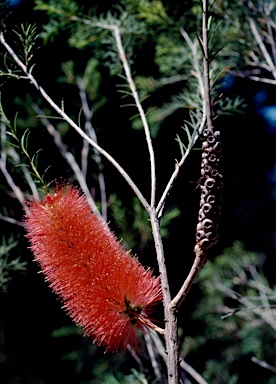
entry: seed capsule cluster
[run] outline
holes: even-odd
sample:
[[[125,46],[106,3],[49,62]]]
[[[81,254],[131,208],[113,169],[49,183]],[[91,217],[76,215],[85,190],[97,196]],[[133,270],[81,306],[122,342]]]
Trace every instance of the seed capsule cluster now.
[[[213,131],[209,129],[205,129],[203,133],[205,139],[202,145],[202,155],[201,172],[200,187],[201,193],[200,206],[198,218],[198,224],[196,230],[196,242],[199,247],[206,250],[218,242],[218,224],[221,211],[222,191],[222,184],[223,186],[222,177],[223,169],[221,164],[222,150],[220,139],[220,131]]]

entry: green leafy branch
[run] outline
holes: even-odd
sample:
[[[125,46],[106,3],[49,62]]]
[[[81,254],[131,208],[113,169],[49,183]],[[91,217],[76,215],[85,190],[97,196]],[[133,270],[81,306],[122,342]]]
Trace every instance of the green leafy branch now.
[[[188,150],[189,153],[190,151],[194,145],[196,136],[199,132],[198,131],[199,126],[202,121],[202,113],[201,113],[197,111],[189,110],[190,121],[186,120],[185,119],[184,124],[181,128],[185,131],[188,140],[188,144],[184,144],[182,140],[178,134],[176,136],[176,141],[178,142],[180,149],[182,158]]]
[[[2,243],[0,246],[0,292],[7,292],[8,284],[11,279],[10,272],[21,271],[26,271],[27,262],[21,261],[20,257],[13,259],[11,258],[10,251],[12,250],[17,246],[18,242],[12,236],[7,241],[4,236],[2,239]]]
[[[36,39],[40,36],[37,32],[37,27],[34,25],[28,25],[24,26],[22,23],[18,29],[13,30],[19,40],[20,41],[15,43],[19,48],[19,55],[20,59],[24,62],[26,66],[28,66],[31,59],[32,59],[33,55],[34,48],[36,41]],[[29,69],[30,74],[32,70],[34,66],[34,65]]]
[[[32,171],[30,173],[35,179],[38,183],[42,185],[45,192],[48,192],[48,188],[49,184],[47,185],[44,181],[44,176],[47,171],[49,167],[45,170],[42,176],[40,174],[38,170],[38,157],[39,153],[42,149],[37,150],[32,156],[29,154],[28,149],[29,137],[31,132],[29,129],[25,130],[21,138],[19,138],[17,131],[17,115],[15,116],[13,125],[7,117],[4,112],[1,103],[0,105],[0,115],[2,115],[2,122],[10,129],[5,133],[12,138],[14,142],[8,141],[7,143],[24,154],[27,159],[29,163],[29,166],[26,164],[19,164],[16,166],[27,167],[31,167]]]

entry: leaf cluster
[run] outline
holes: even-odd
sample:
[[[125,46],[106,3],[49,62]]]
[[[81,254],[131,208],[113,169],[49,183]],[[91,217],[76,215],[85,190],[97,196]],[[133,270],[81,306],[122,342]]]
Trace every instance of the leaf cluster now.
[[[192,341],[190,353],[194,349],[197,354],[207,348],[209,352],[208,361],[205,367],[204,376],[207,381],[214,383],[225,382],[238,383],[240,373],[233,366],[250,355],[258,359],[268,361],[273,365],[276,357],[275,352],[271,347],[275,340],[275,326],[276,288],[271,288],[267,280],[262,273],[256,272],[260,267],[262,260],[259,254],[246,251],[240,242],[235,242],[232,247],[228,248],[213,261],[209,261],[199,275],[199,283],[203,293],[202,299],[197,303],[197,307],[193,315],[194,320],[201,324],[204,331]],[[267,301],[263,302],[265,296]],[[219,350],[219,355],[215,352]]]
[[[0,103],[0,112],[1,120],[4,125],[7,129],[6,134],[10,139],[0,144],[5,147],[5,149],[9,155],[8,147],[13,148],[11,161],[16,161],[16,167],[21,167],[24,171],[26,168],[29,170],[29,174],[33,177],[36,183],[45,190],[47,191],[48,185],[44,181],[44,176],[48,169],[48,167],[41,176],[38,170],[38,163],[39,153],[42,149],[37,150],[33,155],[30,155],[28,147],[29,147],[29,139],[31,131],[28,129],[26,129],[20,138],[17,128],[17,113],[14,119],[13,123],[9,120],[3,109]],[[21,155],[25,158],[22,163],[20,159]]]
[[[7,240],[3,235],[2,242],[0,246],[0,293],[6,293],[8,289],[8,283],[12,280],[12,276],[14,272],[21,272],[26,270],[27,266],[27,262],[21,261],[21,257],[14,257],[14,251],[18,245],[18,241],[11,236]]]
[[[150,242],[152,239],[152,230],[150,224],[148,215],[137,198],[133,198],[131,209],[127,209],[117,195],[111,194],[109,197],[109,206],[112,218],[117,228],[118,237],[122,238],[123,243],[127,249],[133,249],[142,252]],[[162,219],[160,225],[160,232],[162,237],[165,238],[169,236],[169,226],[172,220],[180,215],[180,210],[175,207],[166,210],[162,216]]]
[[[18,43],[17,41],[16,44],[19,48],[19,56],[23,63],[28,67],[29,63],[33,57],[34,48],[36,43],[36,41],[39,36],[38,32],[37,31],[37,27],[34,25],[29,25],[23,26],[25,25],[21,24],[20,27],[15,28],[14,31],[18,39]],[[30,68],[29,70],[30,74],[32,72],[32,68]]]

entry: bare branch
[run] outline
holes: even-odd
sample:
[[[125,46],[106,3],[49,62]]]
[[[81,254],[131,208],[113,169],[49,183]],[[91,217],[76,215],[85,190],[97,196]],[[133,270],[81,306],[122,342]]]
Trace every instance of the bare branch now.
[[[25,178],[30,188],[32,193],[35,198],[39,198],[38,190],[28,169],[27,166],[23,165],[21,165],[21,168],[23,172]],[[11,148],[9,148],[7,153],[13,158],[17,165],[21,164],[21,160],[19,155],[12,146]]]
[[[20,188],[16,185],[12,177],[8,171],[5,164],[1,158],[0,161],[0,168],[8,184],[12,190],[15,196],[23,208],[26,213],[28,212],[28,208],[26,204],[24,195]]]
[[[249,16],[248,15],[248,19],[250,26],[251,30],[257,42],[265,60],[269,67],[270,71],[275,79],[276,79],[276,67],[272,60],[268,51],[263,41],[259,31],[254,20]]]
[[[2,120],[0,124],[1,132],[1,158],[4,166],[6,166],[6,138],[7,140],[6,133],[6,125]]]
[[[48,132],[53,138],[55,143],[59,150],[61,154],[65,159],[73,171],[75,176],[78,181],[80,186],[84,193],[87,200],[93,211],[100,216],[99,211],[91,194],[87,186],[86,182],[79,166],[73,155],[66,147],[61,138],[60,134],[49,121],[46,117],[43,117],[43,112],[37,104],[33,103],[32,106],[33,110],[40,116],[41,121],[46,128]]]
[[[151,172],[151,207],[155,206],[156,182],[155,164],[155,160],[154,153],[151,140],[149,127],[147,121],[146,116],[143,109],[139,99],[135,84],[132,78],[128,62],[127,61],[121,39],[120,30],[118,26],[114,26],[114,34],[118,50],[119,56],[123,64],[126,76],[134,99],[142,121],[146,137],[146,139],[150,156]]]
[[[270,20],[271,19],[270,14],[272,9],[271,8],[271,4],[267,3],[267,4],[265,3],[263,4],[265,19],[267,27],[269,44],[270,44],[272,50],[272,54],[274,65],[276,64],[276,46],[275,41],[273,28],[271,23]]]
[[[269,84],[276,85],[276,80],[264,78],[259,77],[255,76],[243,76],[237,75],[240,77],[245,77],[251,80],[264,83]]]
[[[200,68],[199,62],[198,45],[198,41],[192,42],[192,41],[187,33],[184,29],[181,29],[181,33],[190,48],[192,53],[193,61],[195,68],[196,77],[198,82],[199,92],[202,98],[202,114],[201,121],[198,127],[194,132],[192,140],[184,154],[179,162],[177,161],[175,166],[175,170],[172,175],[161,197],[156,210],[159,218],[161,217],[165,201],[168,195],[179,172],[180,167],[183,165],[195,144],[202,132],[204,128],[206,120],[206,110],[204,98],[204,85],[202,76],[202,72]]]
[[[93,112],[89,107],[86,93],[84,89],[84,85],[82,79],[77,78],[77,86],[78,86],[84,114],[85,118],[85,129],[89,136],[94,142],[98,144],[96,133],[91,121],[92,120]],[[94,150],[95,157],[94,158],[96,163],[98,167],[98,179],[100,190],[101,202],[101,206],[103,219],[107,222],[107,199],[105,181],[103,173],[101,170],[102,166],[102,161],[100,153],[95,149]],[[86,142],[88,141],[84,140],[84,144],[82,152],[82,158],[87,158],[88,152],[88,148],[86,148]],[[82,172],[83,170],[84,178],[86,173],[84,170],[84,163]]]
[[[208,384],[200,374],[190,365],[182,358],[180,358],[180,368],[184,370],[186,372],[199,384]],[[167,364],[167,356],[163,346],[158,336],[152,332],[151,331],[152,334],[150,336],[153,343],[160,356],[161,356],[166,364]]]
[[[216,283],[216,287],[222,292],[226,295],[236,300],[246,307],[246,309],[250,310],[251,311],[258,316],[274,330],[276,330],[276,322],[274,316],[270,316],[270,314],[263,310],[263,306],[257,306],[253,303],[251,301],[248,297],[242,296],[238,294],[232,290],[226,287],[222,284],[220,283]],[[235,313],[239,312],[237,311],[242,311],[242,309],[238,309],[240,310],[235,310]]]
[[[31,73],[29,73],[27,67],[25,66],[6,41],[2,32],[0,34],[0,41],[18,65],[23,71],[27,76],[31,83],[35,86],[42,96],[61,117],[72,127],[77,131],[79,135],[85,139],[88,143],[99,151],[114,166],[123,177],[132,189],[148,213],[152,212],[151,211],[150,206],[136,185],[127,173],[113,157],[97,144],[64,112],[51,98],[45,91],[37,82]]]
[[[71,17],[72,20],[78,21],[95,26],[100,28],[109,30],[113,32],[117,47],[119,56],[124,68],[127,80],[141,118],[144,129],[145,134],[148,148],[150,156],[151,174],[151,207],[155,207],[156,185],[155,159],[148,123],[142,106],[140,102],[139,96],[134,82],[132,78],[130,69],[123,46],[121,38],[121,34],[120,29],[118,25],[110,25],[76,17]]]
[[[263,283],[261,277],[257,271],[255,266],[249,266],[249,271],[251,274],[253,278],[259,292],[263,307],[267,308],[268,315],[272,318],[273,318],[273,314],[271,309],[267,295],[267,293]]]
[[[181,359],[180,364],[181,368],[188,373],[189,373],[192,378],[195,379],[198,384],[208,384],[205,380],[192,366],[188,364],[185,360]]]
[[[155,350],[153,347],[153,343],[152,339],[154,336],[149,335],[151,334],[146,334],[145,337],[146,345],[147,349],[151,362],[153,370],[154,370],[155,378],[159,383],[163,375],[157,360]],[[157,337],[156,335],[155,337]]]
[[[9,223],[14,224],[20,226],[22,226],[23,228],[24,224],[22,221],[21,221],[14,219],[10,217],[5,216],[0,213],[0,219]]]
[[[272,366],[266,362],[262,360],[258,360],[257,358],[253,357],[252,356],[251,361],[266,369],[270,370],[271,372],[276,373],[276,368]]]
[[[195,69],[197,76],[198,83],[200,95],[202,96],[202,99],[204,99],[204,84],[202,76],[202,72],[200,68],[199,59],[199,54],[198,49],[199,47],[198,40],[195,40],[193,43],[186,31],[182,28],[181,33],[191,50],[194,64],[195,66],[194,70]]]
[[[163,208],[165,203],[165,201],[178,175],[180,167],[183,165],[199,137],[202,132],[205,125],[206,119],[206,110],[204,104],[203,107],[203,113],[202,117],[201,122],[197,130],[195,130],[195,134],[191,143],[185,152],[185,153],[179,162],[176,162],[175,166],[175,170],[166,186],[164,191],[157,206],[156,211],[158,215],[158,217],[161,217]]]
[[[198,250],[191,269],[184,283],[177,294],[173,299],[170,304],[170,308],[175,311],[177,310],[186,297],[194,282],[200,270],[207,260],[205,251],[199,250]]]

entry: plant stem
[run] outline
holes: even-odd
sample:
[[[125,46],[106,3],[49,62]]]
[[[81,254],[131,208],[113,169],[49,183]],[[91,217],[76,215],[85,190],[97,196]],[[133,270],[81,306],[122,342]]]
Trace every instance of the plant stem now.
[[[171,296],[169,286],[167,271],[165,263],[164,251],[161,237],[160,232],[159,221],[155,210],[152,210],[151,216],[150,216],[154,240],[156,249],[157,259],[159,267],[159,271],[161,280],[161,284],[163,296],[164,313],[165,321],[165,338],[167,354],[168,358],[167,362],[168,384],[179,384],[179,343],[178,339],[177,318],[177,311],[171,310],[170,309]]]
[[[203,0],[203,6],[202,29],[202,33],[204,56],[204,90],[205,102],[206,110],[207,124],[208,129],[213,130],[214,129],[212,113],[211,99],[210,88],[209,65],[209,57],[208,34],[208,0]]]
[[[1,31],[0,36],[0,42],[6,49],[18,65],[23,71],[26,75],[30,82],[35,86],[42,96],[51,106],[64,120],[68,122],[71,127],[75,129],[82,138],[83,138],[108,160],[118,171],[124,178],[133,190],[144,207],[149,214],[151,210],[150,206],[145,198],[141,192],[131,178],[115,159],[107,152],[90,138],[61,108],[57,105],[45,91],[37,82],[33,76],[15,53],[8,43],[5,40],[3,33]]]

